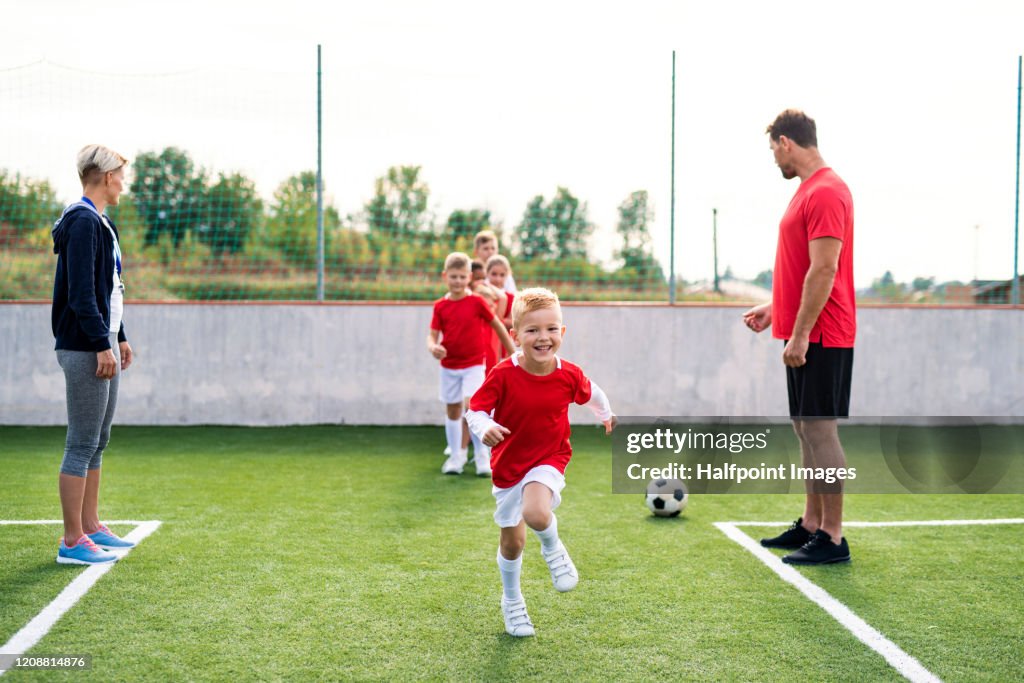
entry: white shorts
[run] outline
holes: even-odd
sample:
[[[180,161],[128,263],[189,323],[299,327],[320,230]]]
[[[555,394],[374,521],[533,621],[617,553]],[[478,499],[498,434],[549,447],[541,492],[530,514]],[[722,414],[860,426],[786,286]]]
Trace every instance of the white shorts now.
[[[452,404],[461,403],[466,399],[471,397],[482,385],[485,379],[485,364],[459,369],[440,368],[440,384],[439,399],[446,404]]]
[[[560,493],[565,487],[565,476],[552,466],[548,465],[540,465],[528,471],[522,480],[514,486],[507,488],[492,487],[492,493],[496,500],[496,510],[494,514],[494,519],[498,526],[503,528],[516,527],[522,520],[523,490],[527,483],[538,482],[549,488],[552,493],[551,511],[560,505],[561,500]]]

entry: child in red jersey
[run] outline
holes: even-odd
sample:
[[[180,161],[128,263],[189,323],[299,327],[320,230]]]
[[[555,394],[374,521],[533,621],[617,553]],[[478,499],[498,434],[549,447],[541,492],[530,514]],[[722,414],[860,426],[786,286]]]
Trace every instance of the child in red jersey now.
[[[494,518],[501,529],[498,561],[503,587],[502,608],[506,631],[513,636],[535,635],[520,588],[520,575],[527,525],[540,539],[542,555],[549,568],[555,589],[561,592],[573,589],[578,581],[578,572],[558,534],[554,509],[559,506],[565,482],[564,471],[572,455],[567,407],[572,403],[585,404],[593,410],[610,434],[617,422],[603,391],[577,366],[556,356],[565,331],[558,296],[546,289],[534,288],[521,291],[513,303],[513,337],[522,350],[496,365],[471,400],[467,421],[474,434],[492,449],[492,490],[497,506]]]
[[[469,257],[462,253],[455,252],[447,256],[443,273],[449,292],[434,304],[432,319],[426,342],[428,351],[441,362],[440,377],[440,400],[446,404],[445,432],[450,454],[441,469],[444,474],[460,474],[469,456],[462,446],[462,417],[464,405],[484,381],[485,330],[489,324],[511,353],[515,349],[504,326],[484,299],[472,293],[469,288],[471,275]],[[489,449],[473,435],[474,455],[478,476],[490,476]]]
[[[512,327],[511,312],[515,296],[515,291],[505,291],[505,286],[512,274],[511,267],[507,258],[499,254],[490,257],[485,265],[486,280],[495,288],[505,292],[507,299],[507,303],[503,312],[499,310],[497,313],[503,320],[508,330]]]

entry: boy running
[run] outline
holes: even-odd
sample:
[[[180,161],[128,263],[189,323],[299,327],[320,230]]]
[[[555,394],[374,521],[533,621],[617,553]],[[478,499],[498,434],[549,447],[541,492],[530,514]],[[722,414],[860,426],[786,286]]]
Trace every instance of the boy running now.
[[[496,365],[471,400],[467,420],[474,436],[492,448],[492,490],[497,506],[494,518],[501,529],[497,559],[503,587],[502,609],[506,631],[513,636],[530,636],[535,634],[520,588],[522,553],[526,539],[526,525],[536,533],[556,591],[567,592],[578,584],[578,572],[558,534],[554,510],[559,506],[565,482],[564,471],[572,455],[567,407],[572,403],[588,405],[610,434],[617,422],[603,391],[586,377],[579,367],[556,356],[565,331],[557,295],[541,287],[521,291],[514,301],[512,335],[522,350]]]

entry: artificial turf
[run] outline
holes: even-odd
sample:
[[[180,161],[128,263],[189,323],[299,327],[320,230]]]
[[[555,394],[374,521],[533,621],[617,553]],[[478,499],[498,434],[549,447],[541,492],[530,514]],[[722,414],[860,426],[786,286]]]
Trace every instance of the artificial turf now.
[[[472,475],[441,476],[443,434],[439,428],[347,427],[246,428],[208,427],[157,428],[117,427],[104,459],[103,518],[163,521],[162,526],[96,584],[31,652],[38,654],[92,654],[91,672],[11,671],[9,680],[297,680],[836,680],[903,680],[894,669],[829,616],[711,524],[720,520],[792,520],[800,513],[802,497],[790,495],[695,495],[680,519],[653,519],[638,495],[612,494],[610,442],[597,428],[577,427],[558,526],[582,576],[576,591],[555,593],[533,537],[527,539],[522,586],[538,636],[516,640],[503,633],[490,484]],[[800,569],[943,680],[1015,680],[1024,676],[1024,600],[1019,589],[1024,577],[1024,526],[848,528],[854,562],[844,566]],[[54,564],[60,526],[0,526],[4,561],[0,565],[0,644],[32,618],[82,569]],[[57,428],[0,427],[0,520],[58,519],[56,477],[65,432]],[[1021,517],[1022,495],[907,495],[848,495],[846,519],[866,521]]]

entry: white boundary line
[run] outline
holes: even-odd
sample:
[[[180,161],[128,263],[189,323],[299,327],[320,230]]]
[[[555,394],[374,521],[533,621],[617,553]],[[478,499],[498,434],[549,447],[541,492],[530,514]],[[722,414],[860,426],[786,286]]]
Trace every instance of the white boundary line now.
[[[903,676],[913,683],[940,683],[940,679],[922,666],[916,659],[908,654],[819,586],[808,579],[793,567],[782,562],[780,557],[771,552],[737,527],[742,526],[788,526],[792,522],[717,522],[713,525],[765,564],[781,578],[795,587],[809,599],[823,609],[862,642],[880,655]],[[957,526],[992,524],[1024,524],[1024,519],[894,521],[890,522],[843,522],[844,527]]]
[[[62,590],[60,594],[27,624],[10,638],[4,645],[0,646],[0,653],[7,655],[22,655],[38,643],[67,611],[71,609],[99,579],[118,562],[112,562],[107,564],[90,566],[80,573]],[[149,521],[111,521],[106,524],[133,524],[137,527],[123,538],[137,544],[154,532],[162,524],[158,519]],[[0,525],[56,525],[63,524],[63,520],[0,520]],[[116,551],[120,559],[129,553],[131,549],[124,551]],[[0,668],[0,677],[7,671]]]

